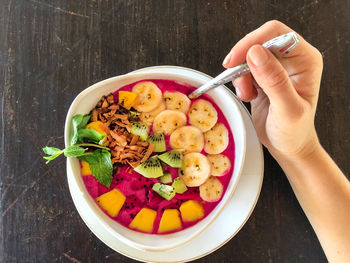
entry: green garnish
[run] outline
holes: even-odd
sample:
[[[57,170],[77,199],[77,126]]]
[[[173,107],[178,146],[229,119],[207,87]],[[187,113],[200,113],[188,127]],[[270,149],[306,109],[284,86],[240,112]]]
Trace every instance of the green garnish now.
[[[87,124],[90,118],[90,115],[88,114],[84,115],[80,114],[76,114],[78,115],[73,116],[72,120],[73,128],[73,136],[71,140],[71,145],[75,145],[78,141],[79,140],[78,135],[78,130],[86,127]]]
[[[50,147],[46,146],[47,147],[43,148],[44,153],[48,155],[49,156],[44,156],[43,158],[47,160],[46,163],[47,164],[51,161],[59,156],[63,153],[65,157],[79,157],[87,153],[84,152],[89,149],[87,148],[81,148],[84,147],[93,147],[103,149],[109,151],[109,148],[104,146],[99,145],[90,143],[81,143],[83,144],[78,144],[70,146],[62,150],[54,147]]]
[[[71,141],[71,145],[62,150],[54,147],[49,147],[47,146],[43,148],[44,153],[48,155],[43,157],[46,160],[46,164],[53,160],[62,154],[67,157],[75,157],[83,161],[88,162],[93,176],[98,180],[98,182],[109,188],[113,178],[113,167],[111,159],[110,149],[102,144],[107,134],[101,134],[92,129],[85,129],[86,126],[90,118],[90,115],[77,114],[72,118],[73,128],[73,136]],[[85,147],[91,147],[98,148],[91,152],[86,152],[89,148]]]
[[[103,142],[106,136],[106,134],[101,134],[95,130],[93,129],[79,129],[77,132],[78,142],[82,142],[83,139],[100,145],[103,145]]]
[[[89,163],[90,169],[93,175],[98,181],[99,182],[109,188],[113,178],[113,166],[111,162],[111,155],[109,151],[105,150],[98,149],[93,152],[89,153],[87,153],[78,157],[79,160],[85,161]]]
[[[74,145],[73,146],[69,146],[66,148],[62,150],[59,149],[54,147],[50,147],[46,146],[43,150],[48,156],[44,156],[44,159],[48,160],[46,162],[47,165],[50,161],[51,161],[59,156],[63,153],[66,157],[77,157],[83,155],[88,148],[84,148]]]

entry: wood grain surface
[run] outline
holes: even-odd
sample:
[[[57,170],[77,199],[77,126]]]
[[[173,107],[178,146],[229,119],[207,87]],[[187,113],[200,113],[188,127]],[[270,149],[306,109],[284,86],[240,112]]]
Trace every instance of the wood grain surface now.
[[[320,141],[348,177],[350,173],[350,121],[350,80],[350,33],[350,2],[346,0],[281,1],[239,0],[235,1],[139,0],[0,0],[0,93],[1,97],[0,190],[0,262],[134,262],[110,249],[91,233],[76,211],[69,193],[65,170],[65,159],[61,158],[45,166],[41,147],[48,145],[63,147],[63,131],[65,116],[72,101],[77,94],[88,86],[101,80],[152,65],[175,65],[189,67],[214,76],[223,70],[221,62],[232,46],[247,33],[269,20],[277,19],[287,24],[298,32],[322,52],[324,59],[324,71],[316,120]],[[227,245],[196,262],[327,262],[314,232],[299,205],[281,169],[271,156],[265,150],[265,176],[261,195],[253,214],[240,232]]]

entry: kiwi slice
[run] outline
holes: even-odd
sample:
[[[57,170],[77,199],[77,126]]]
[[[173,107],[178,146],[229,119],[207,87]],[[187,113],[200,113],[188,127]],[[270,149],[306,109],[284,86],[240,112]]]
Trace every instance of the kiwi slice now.
[[[139,135],[141,140],[146,140],[148,136],[148,132],[149,130],[148,126],[141,122],[130,121],[131,127],[132,125],[130,132],[135,135]]]
[[[171,176],[170,172],[166,171],[162,174],[164,174],[163,176],[159,177],[160,182],[164,184],[167,184],[172,182],[172,174]]]
[[[154,152],[162,152],[166,151],[166,146],[164,136],[162,133],[154,133],[150,135],[149,135],[147,139],[147,142],[155,144],[154,145],[153,153]]]
[[[129,111],[129,117],[132,119],[138,119],[140,115],[140,113],[136,111],[130,110]]]
[[[173,187],[165,184],[155,183],[152,188],[152,190],[159,194],[159,195],[167,200],[171,200],[175,195],[176,194]]]
[[[150,178],[157,178],[163,176],[163,172],[161,163],[160,162],[157,157],[158,156],[155,156],[151,157],[147,160],[136,167],[135,166],[134,170],[139,173],[145,177]]]
[[[177,150],[171,150],[171,151],[164,153],[158,156],[159,159],[170,166],[176,168],[181,168],[183,164],[183,155],[181,151]]]
[[[175,192],[181,194],[187,191],[188,190],[185,184],[181,178],[179,177],[178,177],[174,179],[174,181],[171,186],[174,188]]]

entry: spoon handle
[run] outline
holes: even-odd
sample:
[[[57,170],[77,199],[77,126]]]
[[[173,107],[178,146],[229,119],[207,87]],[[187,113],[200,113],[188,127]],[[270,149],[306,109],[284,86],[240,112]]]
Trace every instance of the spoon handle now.
[[[247,74],[251,71],[250,70],[246,62],[242,64],[237,66],[233,68],[229,68],[217,76],[194,91],[190,95],[189,93],[189,98],[193,99],[198,97],[212,89],[216,87],[224,84],[237,78]],[[286,34],[285,34],[272,39],[266,42],[261,46],[263,46],[271,51],[277,58],[281,57],[285,54],[289,53],[292,49],[300,43],[295,32],[291,32]]]

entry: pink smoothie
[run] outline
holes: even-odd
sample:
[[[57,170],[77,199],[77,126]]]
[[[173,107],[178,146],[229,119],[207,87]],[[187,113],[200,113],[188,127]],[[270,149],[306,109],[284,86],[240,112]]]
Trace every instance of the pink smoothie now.
[[[213,202],[204,202],[199,195],[199,187],[188,187],[188,190],[182,194],[176,194],[172,200],[167,201],[152,190],[153,184],[160,181],[157,179],[152,179],[146,178],[126,166],[115,174],[110,189],[100,184],[92,175],[88,176],[83,176],[84,183],[89,193],[94,199],[99,196],[115,188],[119,189],[126,197],[126,201],[119,213],[117,217],[111,218],[126,227],[130,224],[132,220],[141,209],[145,207],[153,209],[157,211],[157,216],[154,225],[152,234],[156,234],[158,229],[159,223],[164,209],[173,208],[179,209],[181,203],[187,200],[196,200],[202,203],[204,210],[204,216],[201,220],[207,216],[216,206],[221,201]],[[223,185],[224,191],[222,197],[225,193],[232,175],[235,157],[235,147],[232,133],[225,117],[220,109],[208,95],[204,95],[199,98],[210,101],[217,111],[218,115],[218,122],[223,123],[229,131],[229,142],[228,146],[222,154],[227,155],[231,162],[231,167],[224,176],[217,177]],[[149,79],[158,86],[163,93],[166,91],[177,91],[188,95],[196,88],[189,85],[168,80]],[[115,101],[118,101],[118,91],[131,91],[136,82],[123,87],[114,93]],[[167,166],[162,170],[168,170],[171,174],[173,179],[178,177],[177,169]],[[199,221],[191,223],[182,222],[182,229],[173,232],[180,231],[197,223]],[[167,147],[167,151],[171,150],[169,143],[169,136],[165,136]],[[204,150],[200,153],[207,155]]]

